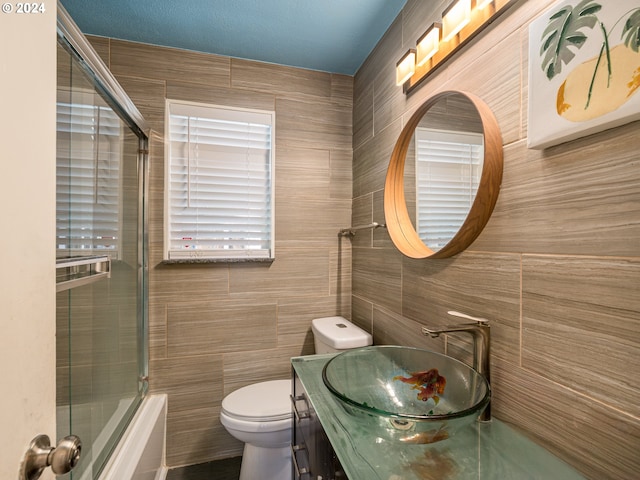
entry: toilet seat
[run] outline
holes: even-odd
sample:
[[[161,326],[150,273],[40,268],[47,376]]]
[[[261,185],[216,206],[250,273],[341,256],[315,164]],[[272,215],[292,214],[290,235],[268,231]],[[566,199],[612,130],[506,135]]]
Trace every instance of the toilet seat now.
[[[229,417],[245,422],[273,422],[291,419],[291,406],[290,402],[291,380],[274,380],[254,384],[243,387],[226,396],[222,402],[222,413]]]

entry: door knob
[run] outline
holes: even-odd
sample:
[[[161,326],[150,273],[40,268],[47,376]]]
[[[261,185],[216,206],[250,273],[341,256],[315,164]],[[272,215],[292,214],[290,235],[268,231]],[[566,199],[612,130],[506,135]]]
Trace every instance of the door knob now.
[[[25,453],[20,471],[20,475],[19,480],[37,480],[41,475],[43,471],[46,467],[51,466],[53,473],[57,475],[61,475],[67,473],[73,469],[79,461],[82,447],[80,438],[74,435],[70,435],[59,441],[56,447],[51,446],[49,437],[46,435],[38,435],[31,441],[29,450]]]

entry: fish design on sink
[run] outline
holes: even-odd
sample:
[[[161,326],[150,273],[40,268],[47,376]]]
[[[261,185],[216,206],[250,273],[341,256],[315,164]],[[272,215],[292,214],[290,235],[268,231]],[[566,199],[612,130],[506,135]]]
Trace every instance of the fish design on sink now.
[[[433,368],[426,371],[416,372],[412,372],[410,377],[404,377],[400,375],[392,377],[394,381],[399,381],[413,385],[412,389],[418,390],[417,399],[423,401],[428,401],[431,397],[437,406],[440,400],[439,395],[443,395],[446,385],[446,378],[440,374],[436,368]]]

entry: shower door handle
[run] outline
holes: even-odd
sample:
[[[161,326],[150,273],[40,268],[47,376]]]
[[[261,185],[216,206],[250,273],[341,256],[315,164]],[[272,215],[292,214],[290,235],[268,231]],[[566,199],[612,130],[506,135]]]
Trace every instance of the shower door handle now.
[[[56,447],[51,446],[49,437],[46,435],[38,435],[31,441],[29,450],[25,453],[21,467],[20,472],[19,480],[37,480],[41,475],[43,471],[46,467],[51,466],[53,473],[60,475],[67,473],[73,469],[78,463],[80,459],[82,444],[80,438],[74,435],[70,435],[59,441]]]

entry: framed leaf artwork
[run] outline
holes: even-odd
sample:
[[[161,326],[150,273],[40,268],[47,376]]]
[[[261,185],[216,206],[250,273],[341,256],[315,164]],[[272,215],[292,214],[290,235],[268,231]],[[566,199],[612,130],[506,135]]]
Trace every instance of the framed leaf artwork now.
[[[529,75],[528,148],[541,149],[628,123],[640,119],[640,0],[570,0],[559,3],[531,23],[529,30]]]

